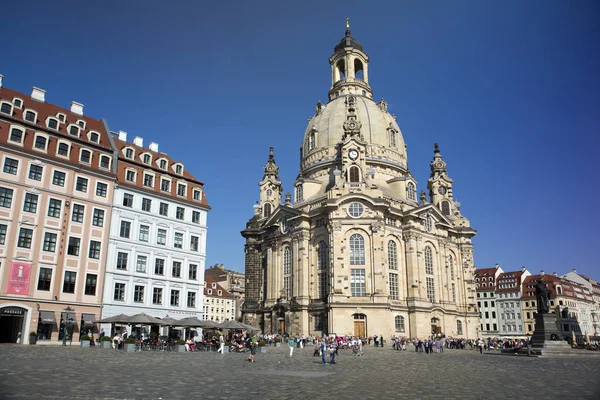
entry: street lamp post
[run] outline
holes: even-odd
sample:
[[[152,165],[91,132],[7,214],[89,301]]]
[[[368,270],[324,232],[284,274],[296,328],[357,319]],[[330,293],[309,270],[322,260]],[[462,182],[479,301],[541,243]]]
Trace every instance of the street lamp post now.
[[[67,306],[64,310],[66,314],[63,323],[63,340],[62,345],[66,347],[66,339],[68,330],[67,329],[68,326],[72,326],[73,322],[74,322],[73,318],[70,318],[70,313],[76,310],[70,308],[70,306]]]

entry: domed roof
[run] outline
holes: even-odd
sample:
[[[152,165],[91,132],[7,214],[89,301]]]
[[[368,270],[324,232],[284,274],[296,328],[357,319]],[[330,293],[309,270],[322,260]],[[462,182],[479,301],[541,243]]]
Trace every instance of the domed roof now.
[[[334,48],[334,53],[336,53],[341,50],[342,50],[346,47],[352,47],[361,51],[363,51],[363,47],[362,46],[356,39],[351,36],[349,31],[347,31],[345,36]]]
[[[405,143],[398,125],[395,119],[387,110],[387,104],[383,100],[379,103],[375,103],[372,99],[362,96],[355,96],[356,102],[355,108],[357,119],[362,124],[360,132],[362,137],[367,144],[368,157],[376,157],[389,160],[393,164],[398,164],[405,169],[407,165]],[[336,145],[341,142],[344,134],[343,124],[347,119],[346,95],[334,99],[325,105],[320,105],[316,115],[310,119],[304,136],[303,148],[302,171],[314,165],[336,156]],[[310,135],[314,135],[314,146],[309,145]],[[389,138],[394,131],[394,139]]]

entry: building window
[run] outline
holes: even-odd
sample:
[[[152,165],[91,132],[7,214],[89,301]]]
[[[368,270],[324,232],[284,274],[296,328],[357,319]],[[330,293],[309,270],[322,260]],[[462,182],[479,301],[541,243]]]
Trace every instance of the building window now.
[[[97,279],[97,275],[95,274],[87,274],[86,276],[85,295],[95,296],[96,294]]]
[[[88,164],[90,164],[91,160],[91,152],[88,150],[84,150],[81,150],[80,157],[80,162]]]
[[[395,331],[398,332],[404,332],[405,330],[405,326],[404,317],[402,316],[396,316],[395,319]]]
[[[303,186],[302,184],[298,184],[296,187],[296,201],[299,202],[303,201]]]
[[[265,203],[264,206],[264,216],[265,218],[271,215],[271,204],[269,203]]]
[[[39,181],[41,181],[43,172],[43,167],[41,166],[34,165],[30,165],[29,174],[29,179]]]
[[[161,179],[161,191],[169,192],[170,190],[170,181],[165,179]]]
[[[11,206],[13,195],[13,189],[6,188],[2,187],[0,187],[0,207],[9,208],[11,208]]]
[[[173,261],[172,268],[172,275],[173,277],[180,278],[181,276],[181,262],[177,261]]]
[[[143,162],[146,164],[150,164],[151,162],[151,156],[148,154],[144,154],[143,157]]]
[[[31,248],[31,244],[33,235],[33,230],[31,229],[24,228],[20,228],[18,241],[17,246],[17,247],[26,248]]]
[[[100,137],[99,134],[94,132],[91,132],[89,136],[91,142],[99,143],[100,139],[99,141]]]
[[[66,118],[66,116],[64,114],[58,113],[56,116],[59,120],[60,121],[64,123]]]
[[[68,157],[70,148],[68,144],[64,143],[59,143],[58,146],[57,150],[57,154],[61,156]]]
[[[349,204],[348,210],[348,214],[352,217],[357,218],[362,216],[364,212],[364,208],[362,204],[356,202]]]
[[[131,237],[130,236],[131,223],[127,221],[121,221],[120,230],[120,237],[127,238]]]
[[[48,214],[47,212],[48,217],[60,218],[62,202],[61,200],[51,198],[49,201]]]
[[[37,135],[35,139],[34,147],[37,149],[42,150],[46,150],[47,140],[47,138],[43,136],[39,135]]]
[[[87,192],[88,180],[88,179],[80,177],[77,177],[76,184],[76,190],[79,191],[83,192]]]
[[[93,226],[103,227],[104,214],[104,210],[96,209],[94,209],[93,212]]]
[[[399,300],[398,274],[396,273],[390,273],[389,276],[389,280],[390,296],[392,300]]]
[[[114,300],[119,301],[124,301],[125,299],[125,283],[115,283],[114,292]]]
[[[4,173],[15,175],[17,174],[19,161],[8,157],[6,157],[5,160],[3,170]]]
[[[159,163],[159,167],[164,170],[165,169],[167,169],[167,161],[163,159],[161,159]]]
[[[100,258],[101,242],[92,240],[90,242],[89,254],[89,258],[94,259],[98,259]]]
[[[4,245],[6,242],[7,229],[7,225],[4,224],[0,224],[0,245]]]
[[[127,170],[125,179],[130,182],[134,182],[134,184],[136,179],[136,175],[135,171],[129,170]]]
[[[127,148],[126,150],[125,148],[125,156],[130,159],[134,158],[133,157],[133,153],[134,154],[132,149],[131,148]]]
[[[434,279],[429,277],[426,278],[427,296],[428,300],[433,303],[435,302],[435,292]]]
[[[392,130],[390,130],[389,133],[390,143],[390,147],[394,147],[395,148],[397,147],[396,142],[396,132]]]
[[[166,203],[162,203],[161,201],[159,208],[159,214],[163,216],[168,216],[168,211],[169,205]]]
[[[182,184],[178,184],[177,187],[177,194],[180,196],[186,196],[186,186]]]
[[[187,307],[191,308],[195,308],[196,306],[196,293],[194,292],[188,292],[187,303]]]
[[[56,251],[57,234],[46,232],[44,237],[43,250],[43,251],[54,252]]]
[[[407,198],[410,200],[415,200],[416,202],[416,189],[414,183],[410,182],[408,182],[407,187]]]
[[[151,212],[151,199],[145,198],[143,198],[142,201],[142,211],[149,212]]]
[[[128,258],[128,254],[123,252],[118,252],[117,256],[117,260],[116,269],[119,270],[127,270]]]
[[[143,303],[144,301],[144,286],[135,285],[134,288],[134,297],[133,301],[139,303]]]
[[[24,202],[23,207],[23,211],[25,212],[36,213],[37,209],[38,199],[38,195],[29,193],[26,193]]]
[[[199,237],[195,236],[191,236],[190,246],[190,250],[193,251],[198,251],[199,245]]]
[[[433,274],[433,255],[431,247],[427,246],[426,246],[424,250],[425,266],[425,270],[426,274]]]
[[[173,306],[179,306],[179,290],[171,290],[171,294],[170,305]]]
[[[453,280],[455,279],[454,272],[454,261],[452,256],[451,254],[448,258],[448,265],[450,270],[451,280]]]
[[[327,269],[328,265],[328,247],[326,242],[323,240],[319,242],[318,253],[318,288],[319,298],[323,299],[327,297],[329,292],[328,281],[328,273]]]
[[[137,257],[136,272],[141,273],[146,273],[147,259],[147,257],[146,256],[138,255]]]
[[[12,105],[8,103],[2,103],[0,107],[0,112],[11,115],[12,113]]]
[[[108,156],[104,156],[104,155],[100,157],[100,167],[104,169],[109,169],[110,167],[110,159]]]
[[[429,215],[427,215],[425,219],[425,227],[427,232],[431,232],[433,228],[433,221],[431,216]]]
[[[102,197],[107,197],[107,184],[101,182],[97,182],[96,189],[96,195]]]
[[[155,259],[155,267],[154,271],[155,275],[164,275],[164,270],[165,260],[163,259],[157,259],[159,258]]]
[[[39,275],[38,280],[37,290],[44,291],[49,291],[51,287],[52,269],[48,268],[41,267]]]
[[[177,231],[174,235],[174,247],[177,248],[182,249],[183,247],[183,233],[177,233]]]
[[[75,136],[79,136],[80,129],[79,127],[75,125],[71,125],[70,127],[69,125],[69,134]]]
[[[365,269],[351,269],[351,275],[350,279],[351,289],[351,296],[356,297],[362,297],[366,296],[366,280]]]
[[[85,206],[77,204],[73,204],[72,215],[72,221],[75,222],[82,223],[84,218],[85,208]]]
[[[158,305],[162,305],[162,295],[163,289],[161,288],[154,288],[153,291],[153,304]]]
[[[157,232],[157,244],[160,245],[166,245],[167,237],[167,231],[163,229],[158,229]]]
[[[350,238],[349,243],[350,241],[350,265],[365,265],[365,257],[364,238],[359,234],[353,234]]]
[[[390,269],[394,270],[398,270],[397,251],[397,246],[395,242],[393,241],[389,241],[388,244],[388,264]]]
[[[64,187],[65,183],[66,174],[64,172],[58,171],[54,171],[53,176],[53,182],[52,180],[53,185]]]
[[[349,168],[348,177],[349,182],[353,183],[357,183],[360,182],[360,171],[358,166],[354,165]]]
[[[315,148],[315,140],[316,132],[312,131],[309,133],[308,142],[308,151],[310,151]]]
[[[453,303],[456,303],[456,290],[455,283],[452,283],[451,285],[452,295],[452,299]]]
[[[194,190],[193,193],[193,199],[197,201],[201,201],[202,193],[200,190]]]
[[[176,165],[175,170],[177,174],[181,175],[183,172],[183,167],[180,165]]]
[[[30,122],[36,123],[36,113],[35,113],[31,111],[27,111],[26,110],[24,119]]]
[[[192,214],[192,222],[195,223],[199,224],[200,222],[200,212],[196,211],[193,211]]]
[[[441,206],[442,204],[442,213],[447,216],[451,215],[450,214],[450,206],[448,201],[442,201]]]
[[[134,197],[132,194],[126,193],[125,192],[123,199],[123,206],[128,207],[133,207],[133,203]]]
[[[185,209],[182,207],[177,207],[176,210],[176,218],[180,220],[184,220],[185,213]]]
[[[80,238],[73,237],[69,237],[67,254],[70,255],[75,256],[79,256],[80,242]]]
[[[143,185],[149,187],[153,187],[154,177],[154,176],[148,174],[144,174],[144,178]]]
[[[148,242],[149,240],[149,226],[144,225],[140,225],[139,233],[139,237],[138,239],[139,241]]]
[[[463,333],[462,321],[458,320],[457,321],[457,335],[462,335]]]
[[[13,101],[14,106],[19,109],[23,108],[22,107],[22,100],[17,98],[14,98]]]
[[[286,298],[290,299],[292,295],[292,256],[291,249],[288,245],[284,248],[283,267],[283,277],[284,283],[283,288]]]
[[[194,264],[190,264],[189,267],[189,272],[188,277],[189,275],[189,280],[197,280],[197,265]]]
[[[75,293],[76,273],[77,272],[71,271],[65,271],[63,286],[63,293]]]

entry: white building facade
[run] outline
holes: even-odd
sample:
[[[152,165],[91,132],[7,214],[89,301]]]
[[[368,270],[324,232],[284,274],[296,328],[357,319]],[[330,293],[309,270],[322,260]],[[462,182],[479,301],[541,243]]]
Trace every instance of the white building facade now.
[[[496,302],[498,317],[499,337],[524,337],[525,333],[523,315],[523,311],[521,303],[522,291],[522,283],[531,273],[524,268],[520,271],[501,273],[497,278],[496,287]]]

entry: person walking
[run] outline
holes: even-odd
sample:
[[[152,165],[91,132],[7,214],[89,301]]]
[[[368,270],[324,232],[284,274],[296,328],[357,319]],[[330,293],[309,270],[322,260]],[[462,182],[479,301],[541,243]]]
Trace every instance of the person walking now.
[[[330,354],[330,364],[336,364],[335,360],[337,349],[337,341],[335,340],[333,340],[330,345],[330,350],[329,348]]]
[[[288,341],[290,350],[289,356],[291,359],[293,355],[294,345],[294,340],[291,336]]]
[[[222,334],[221,334],[219,338],[220,348],[219,346],[218,353],[224,354],[225,344],[224,338]]]
[[[322,358],[322,364],[326,364],[326,352],[327,350],[326,345],[325,338],[323,338],[320,345],[320,350]]]

